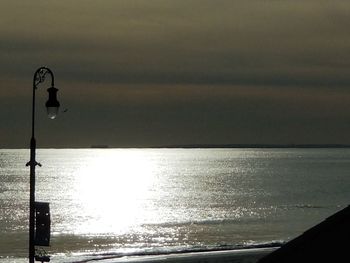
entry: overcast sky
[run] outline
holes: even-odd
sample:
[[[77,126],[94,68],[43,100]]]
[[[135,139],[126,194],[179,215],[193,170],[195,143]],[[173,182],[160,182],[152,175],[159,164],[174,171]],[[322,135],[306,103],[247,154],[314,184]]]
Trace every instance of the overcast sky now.
[[[52,1],[0,0],[0,147],[29,147],[32,80],[36,68],[46,65],[54,72],[62,112],[54,122],[46,119],[44,106],[49,79],[38,87],[36,135],[39,147],[88,147],[95,144],[106,144],[112,147],[139,147],[182,144],[269,143],[283,144],[296,143],[350,143],[350,2],[338,0],[329,1],[263,0],[150,0]]]

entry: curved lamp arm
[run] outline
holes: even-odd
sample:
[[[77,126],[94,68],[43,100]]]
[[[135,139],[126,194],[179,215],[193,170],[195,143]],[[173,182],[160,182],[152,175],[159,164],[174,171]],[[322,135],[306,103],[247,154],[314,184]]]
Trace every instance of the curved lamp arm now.
[[[46,74],[49,73],[51,77],[51,85],[53,88],[54,84],[54,77],[53,73],[49,68],[45,67],[41,67],[36,70],[36,71],[33,78],[33,88],[36,89],[38,85],[39,84],[45,81]]]
[[[51,78],[51,87],[47,90],[49,93],[49,98],[46,104],[48,111],[49,118],[53,119],[57,116],[58,108],[60,105],[57,99],[56,95],[58,90],[54,86],[54,75],[52,71],[47,67],[44,67],[44,66],[37,69],[34,74],[33,81],[33,92],[32,113],[32,138],[34,138],[34,134],[35,130],[34,131],[35,121],[35,94],[39,84],[44,82],[46,78],[46,75],[49,74]]]

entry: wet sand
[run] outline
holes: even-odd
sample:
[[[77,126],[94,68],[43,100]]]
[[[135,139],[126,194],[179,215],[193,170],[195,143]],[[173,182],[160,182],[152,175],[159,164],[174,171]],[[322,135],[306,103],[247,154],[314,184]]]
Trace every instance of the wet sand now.
[[[199,252],[182,253],[174,254],[161,255],[143,256],[134,256],[118,258],[112,258],[99,260],[98,262],[109,263],[138,263],[142,262],[147,263],[157,263],[161,262],[172,263],[178,262],[183,263],[219,263],[255,263],[261,258],[265,256],[278,248],[272,248],[261,248],[245,249],[229,250],[221,251]]]

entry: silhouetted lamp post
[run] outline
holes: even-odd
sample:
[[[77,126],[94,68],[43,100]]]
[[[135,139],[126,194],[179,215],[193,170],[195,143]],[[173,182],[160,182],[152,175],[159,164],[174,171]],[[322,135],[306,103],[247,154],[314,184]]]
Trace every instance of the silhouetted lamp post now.
[[[46,67],[41,67],[36,70],[33,79],[33,87],[32,110],[32,134],[30,144],[30,160],[27,164],[30,168],[30,199],[29,232],[29,262],[33,263],[35,256],[35,246],[40,245],[47,246],[49,242],[49,236],[42,238],[42,227],[50,230],[50,225],[46,226],[44,224],[50,224],[49,217],[45,219],[45,216],[49,216],[48,203],[35,203],[35,168],[37,165],[42,166],[36,160],[36,151],[35,128],[35,100],[36,90],[40,83],[44,82],[46,76],[50,74],[51,80],[51,87],[47,89],[48,93],[48,100],[45,105],[46,105],[48,116],[50,119],[54,119],[57,115],[60,104],[57,100],[57,91],[59,90],[54,87],[54,76],[52,71]],[[49,258],[42,257],[39,261],[49,261]],[[34,227],[36,223],[37,227]]]

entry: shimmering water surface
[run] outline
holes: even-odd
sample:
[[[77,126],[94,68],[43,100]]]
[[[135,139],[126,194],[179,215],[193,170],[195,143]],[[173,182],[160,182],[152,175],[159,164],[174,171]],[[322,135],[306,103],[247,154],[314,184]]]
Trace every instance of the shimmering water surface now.
[[[36,158],[44,167],[37,167],[36,200],[50,202],[52,221],[52,234],[51,247],[45,248],[55,262],[69,262],[106,255],[115,255],[229,248],[289,240],[333,213],[348,205],[350,198],[350,149],[39,149]],[[29,168],[24,165],[29,159],[29,150],[0,150],[0,262],[26,262],[28,237]]]

